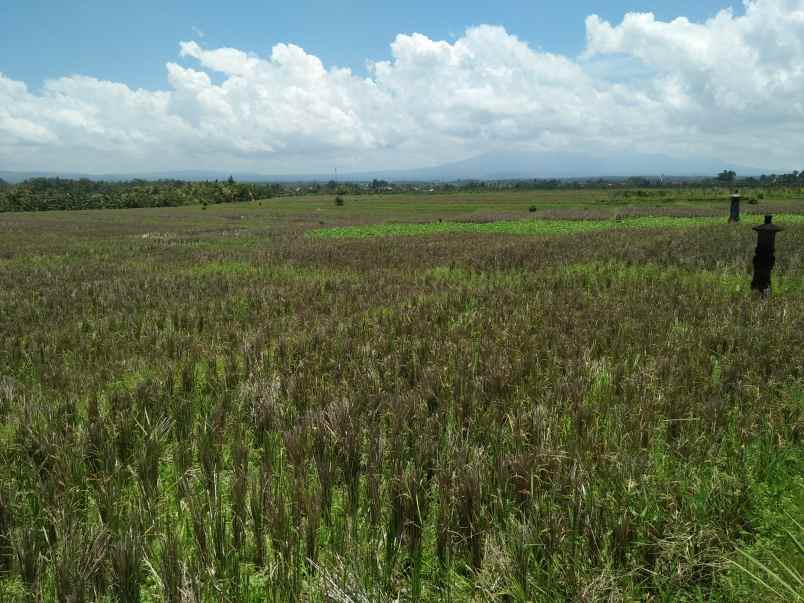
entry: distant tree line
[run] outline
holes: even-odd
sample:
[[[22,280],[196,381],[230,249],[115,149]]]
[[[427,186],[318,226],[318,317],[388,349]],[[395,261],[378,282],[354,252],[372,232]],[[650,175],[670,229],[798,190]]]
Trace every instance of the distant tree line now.
[[[463,180],[450,182],[392,182],[376,179],[369,182],[340,182],[333,180],[326,182],[268,183],[237,183],[233,178],[223,181],[190,182],[177,180],[109,182],[84,179],[34,178],[12,185],[0,178],[0,212],[160,207],[237,203],[282,196],[315,194],[344,196],[404,193],[421,193],[480,192],[512,190],[647,189],[712,186],[716,187],[767,188],[788,188],[791,194],[797,194],[804,185],[804,171],[739,178],[735,171],[726,170],[710,178],[655,177],[562,179]]]
[[[54,178],[33,178],[16,185],[0,184],[0,212],[28,211],[69,210],[112,208],[164,207],[205,204],[236,203],[272,197],[283,192],[282,186],[270,184],[240,184],[231,179],[224,182],[188,182],[173,180],[156,181],[98,182],[87,179],[73,180]]]
[[[764,186],[774,186],[772,185],[787,186],[804,185],[804,171],[800,171],[794,170],[793,172],[782,174],[763,175],[758,178],[751,177],[741,179],[739,183],[751,186],[751,185]]]

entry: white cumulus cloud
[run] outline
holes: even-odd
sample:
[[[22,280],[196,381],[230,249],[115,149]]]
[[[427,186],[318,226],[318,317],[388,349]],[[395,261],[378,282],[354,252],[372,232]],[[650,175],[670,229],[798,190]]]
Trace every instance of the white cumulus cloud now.
[[[369,63],[368,77],[360,77],[347,68],[326,68],[321,59],[292,44],[276,44],[268,57],[233,48],[206,48],[195,41],[180,42],[179,61],[166,64],[168,88],[160,91],[134,90],[126,85],[77,75],[51,80],[36,92],[0,73],[0,161],[14,169],[77,169],[96,172],[200,166],[304,172],[338,164],[356,169],[429,164],[501,148],[580,150],[601,153],[613,148],[677,155],[706,155],[744,164],[793,169],[804,148],[804,0],[758,0],[746,2],[744,15],[725,9],[703,23],[681,18],[664,23],[649,13],[628,13],[620,23],[609,23],[594,15],[586,18],[587,49],[577,58],[537,50],[499,26],[477,26],[451,41],[434,40],[420,34],[399,34],[391,45],[391,60]]]

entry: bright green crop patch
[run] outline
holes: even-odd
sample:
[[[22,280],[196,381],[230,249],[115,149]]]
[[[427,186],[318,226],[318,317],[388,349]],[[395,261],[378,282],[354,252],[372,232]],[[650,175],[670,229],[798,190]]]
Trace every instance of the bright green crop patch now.
[[[614,282],[621,283],[638,283],[646,287],[661,284],[673,284],[690,288],[700,288],[715,287],[723,291],[740,295],[747,295],[751,293],[751,275],[707,270],[687,270],[673,266],[662,266],[651,263],[636,265],[627,265],[614,262],[594,262],[570,265],[560,269],[557,274],[581,275],[591,287],[607,286]],[[801,295],[804,291],[804,279],[799,276],[774,274],[772,288],[774,295]]]
[[[215,261],[201,264],[190,269],[189,272],[194,276],[221,275],[230,275],[251,273],[256,271],[256,267],[248,263],[236,261],[225,261],[219,262]]]
[[[261,282],[285,282],[306,281],[339,282],[350,280],[354,281],[360,278],[355,273],[342,270],[327,270],[281,264],[263,265],[241,261],[212,261],[195,266],[184,271],[187,275],[195,277],[218,276],[240,276],[252,279],[257,279]]]
[[[590,262],[572,264],[539,272],[511,271],[481,272],[443,266],[424,271],[421,275],[421,282],[432,285],[436,283],[476,290],[487,290],[503,287],[510,290],[531,287],[538,279],[581,276],[578,286],[588,289],[606,288],[613,285],[638,284],[643,287],[664,286],[681,286],[689,288],[716,288],[722,291],[739,295],[750,295],[751,275],[729,271],[691,270],[675,266],[664,266],[652,263],[629,265],[618,262]],[[774,296],[804,295],[804,279],[796,275],[774,274],[772,288]]]
[[[321,238],[361,238],[426,235],[456,233],[479,233],[525,235],[558,235],[617,229],[664,228],[683,228],[724,224],[724,219],[720,217],[661,217],[649,216],[630,218],[619,220],[539,220],[503,221],[487,223],[441,222],[418,224],[379,224],[320,229],[313,230],[308,235]],[[776,222],[780,224],[804,224],[804,215],[777,215]],[[744,217],[744,224],[758,224],[761,220],[760,216],[753,216]]]

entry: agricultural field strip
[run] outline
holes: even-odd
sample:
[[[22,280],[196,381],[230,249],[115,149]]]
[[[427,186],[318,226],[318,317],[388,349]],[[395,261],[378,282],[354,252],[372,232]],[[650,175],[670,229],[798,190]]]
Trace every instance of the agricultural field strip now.
[[[549,591],[551,600],[579,600],[587,584],[599,584],[627,600],[748,600],[750,593],[723,597],[722,560],[739,541],[751,545],[789,525],[766,491],[795,492],[789,478],[799,475],[800,371],[795,359],[801,336],[799,298],[786,295],[786,285],[801,276],[801,226],[784,232],[777,271],[784,285],[768,305],[748,301],[748,275],[740,271],[753,252],[752,224],[670,232],[623,230],[543,241],[472,236],[411,240],[221,239],[210,235],[189,248],[167,241],[81,243],[27,266],[18,250],[5,287],[10,309],[30,295],[22,310],[0,322],[24,349],[8,348],[11,383],[0,396],[8,430],[0,439],[4,482],[27,496],[10,496],[9,535],[64,534],[59,540],[32,539],[18,552],[39,564],[40,577],[5,583],[17,596],[37,588],[51,601],[70,575],[102,592],[117,569],[118,550],[149,563],[153,577],[133,576],[148,601],[161,597],[173,568],[188,567],[205,601],[225,592],[230,600],[249,600],[241,590],[244,574],[253,596],[295,601],[326,588],[315,582],[346,558],[370,600],[398,600],[420,589],[422,600],[438,599],[447,584],[456,600],[476,600],[503,587],[523,601]],[[90,577],[69,553],[103,536],[110,543]],[[796,517],[799,498],[792,494],[783,509]],[[42,450],[54,462],[36,463]]]
[[[620,220],[534,220],[504,221],[485,223],[456,222],[410,223],[400,223],[314,229],[307,232],[308,236],[322,238],[362,238],[392,236],[409,236],[454,233],[476,233],[530,235],[558,235],[616,229],[665,228],[683,228],[719,225],[723,223],[723,218],[713,217],[678,218],[670,217],[638,217]],[[776,223],[782,226],[786,224],[804,224],[804,215],[792,214],[781,214],[776,216]],[[744,216],[744,224],[761,224],[761,217],[754,215]]]
[[[620,262],[601,262],[574,262],[558,268],[546,268],[533,271],[474,271],[446,266],[440,266],[411,274],[402,272],[397,275],[401,282],[413,279],[412,285],[445,285],[449,287],[465,287],[473,290],[528,287],[535,279],[567,277],[580,279],[587,287],[608,286],[612,283],[666,282],[674,281],[683,286],[715,286],[727,292],[745,294],[750,291],[750,278],[745,274],[733,271],[718,273],[711,270],[702,270],[647,264],[635,266]],[[215,261],[182,271],[183,276],[216,276],[222,278],[262,278],[267,286],[273,283],[300,281],[330,283],[356,282],[361,275],[353,270],[317,270],[278,265],[260,266],[244,261],[219,262]],[[788,275],[775,275],[774,286],[775,295],[800,295],[804,293],[804,275]]]
[[[425,283],[438,283],[450,286],[477,289],[513,288],[526,287],[536,279],[568,277],[580,279],[585,286],[590,288],[610,286],[616,284],[675,282],[680,286],[691,287],[699,286],[708,287],[714,286],[726,292],[742,295],[750,293],[750,276],[732,271],[720,273],[709,270],[699,270],[648,264],[635,266],[620,262],[578,262],[557,268],[547,268],[532,272],[519,271],[475,272],[444,266],[424,271],[419,278]],[[775,296],[804,295],[804,275],[775,275],[773,289]]]

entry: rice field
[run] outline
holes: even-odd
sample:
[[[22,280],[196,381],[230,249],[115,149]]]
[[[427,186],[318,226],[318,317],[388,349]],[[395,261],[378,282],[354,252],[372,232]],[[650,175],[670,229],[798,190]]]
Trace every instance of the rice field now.
[[[804,513],[804,223],[800,201],[772,199],[755,210],[780,209],[773,296],[762,300],[749,290],[757,215],[730,226],[713,206],[684,209],[686,217],[638,202],[603,218],[568,195],[530,216],[533,197],[417,198],[421,211],[392,198],[380,209],[348,198],[343,208],[311,198],[268,200],[236,206],[3,214],[0,226],[0,601],[390,601],[792,601],[804,566],[800,548]]]

